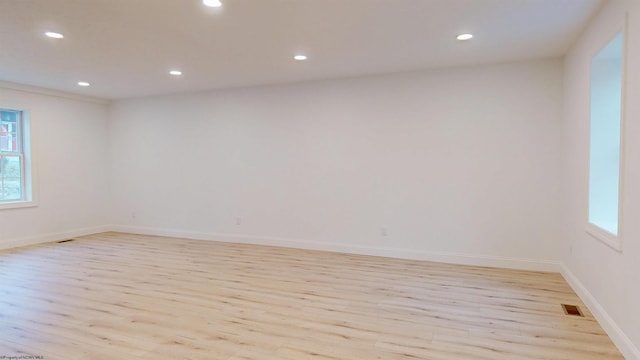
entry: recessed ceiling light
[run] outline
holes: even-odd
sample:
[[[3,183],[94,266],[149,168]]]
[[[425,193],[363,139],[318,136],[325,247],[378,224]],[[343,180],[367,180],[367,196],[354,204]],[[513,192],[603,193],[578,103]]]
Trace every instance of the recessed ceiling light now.
[[[206,6],[211,7],[220,7],[222,6],[222,2],[219,0],[203,0],[203,4]]]
[[[176,70],[172,70],[169,72],[171,75],[178,76],[182,75],[182,71]]]
[[[305,55],[295,55],[294,58],[295,60],[302,61],[307,60],[307,56]]]
[[[472,36],[474,35],[467,33],[465,34],[461,34],[457,36],[457,40],[462,40],[460,41],[468,40],[474,37]]]
[[[90,86],[90,83],[82,81],[78,81],[80,82],[76,83],[80,86],[86,87]]]
[[[64,38],[64,35],[60,33],[54,32],[45,32],[45,34],[46,36],[51,38],[60,39]]]

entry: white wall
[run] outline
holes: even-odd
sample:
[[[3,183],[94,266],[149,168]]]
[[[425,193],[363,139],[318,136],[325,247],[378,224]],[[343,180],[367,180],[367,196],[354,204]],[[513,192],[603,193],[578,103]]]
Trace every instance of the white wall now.
[[[508,262],[513,259],[558,260],[559,202],[559,145],[562,92],[562,67],[559,59],[279,86],[242,89],[118,101],[113,104],[110,128],[113,198],[113,222],[123,230],[221,239],[220,234],[243,236],[239,240],[423,258],[435,258],[464,262],[465,257],[446,257],[453,254],[468,254],[471,264],[486,256],[490,265],[503,260],[506,266],[527,267],[526,263]],[[388,236],[381,236],[381,228],[387,229]]]
[[[30,115],[32,148],[34,160],[35,184],[37,192],[37,207],[0,210],[0,249],[37,242],[50,241],[78,234],[95,232],[107,223],[106,204],[108,198],[107,159],[107,134],[108,106],[104,104],[63,97],[52,93],[45,95],[34,92],[14,89],[4,82],[0,88],[0,107],[8,107],[28,110]],[[15,89],[25,89],[22,85]]]
[[[640,188],[640,100],[640,3],[636,0],[617,0],[608,2],[566,57],[564,67],[565,88],[564,92],[565,102],[563,120],[563,205],[563,237],[566,241],[563,247],[563,261],[566,265],[568,278],[579,293],[599,315],[600,322],[629,359],[640,359],[640,277]],[[617,252],[585,232],[588,210],[588,181],[589,95],[590,59],[615,33],[625,16],[625,11],[629,14],[627,69],[626,136],[624,188],[622,223],[623,252]]]

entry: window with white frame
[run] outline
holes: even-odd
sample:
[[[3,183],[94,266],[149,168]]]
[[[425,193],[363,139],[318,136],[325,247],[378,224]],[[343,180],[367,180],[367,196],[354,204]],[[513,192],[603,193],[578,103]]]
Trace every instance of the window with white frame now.
[[[624,68],[624,32],[619,32],[591,60],[591,97],[589,175],[589,193],[588,232],[615,249],[621,250],[620,231],[620,200],[622,191],[621,180],[623,162],[621,156],[622,152]]]
[[[28,135],[29,135],[28,123],[24,111],[20,110],[0,108],[0,205],[28,202],[32,200],[31,188],[30,169],[30,156]]]

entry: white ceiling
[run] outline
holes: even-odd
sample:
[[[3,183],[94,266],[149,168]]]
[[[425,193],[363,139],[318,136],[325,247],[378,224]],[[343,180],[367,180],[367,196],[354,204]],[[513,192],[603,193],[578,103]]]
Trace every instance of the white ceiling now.
[[[224,6],[218,9],[204,7],[201,0],[0,0],[0,80],[15,82],[103,98],[113,99],[231,87],[313,80],[441,67],[501,62],[562,56],[601,4],[601,0],[223,0]],[[455,41],[455,35],[470,31],[476,37],[468,42]],[[58,31],[65,35],[64,39],[56,40],[45,37],[44,31]],[[297,53],[306,53],[310,59],[299,63],[291,58]],[[167,74],[173,68],[180,68],[185,74],[178,78]],[[80,88],[76,83],[81,80],[90,82],[92,87]]]

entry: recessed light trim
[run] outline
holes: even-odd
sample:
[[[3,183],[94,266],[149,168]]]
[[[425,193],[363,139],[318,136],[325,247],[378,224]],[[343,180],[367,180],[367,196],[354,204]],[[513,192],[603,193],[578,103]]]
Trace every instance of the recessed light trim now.
[[[82,81],[80,81],[77,83],[79,86],[86,87],[90,86],[90,83]]]
[[[203,4],[208,7],[221,7],[222,5],[222,4],[221,0],[203,0]]]
[[[168,73],[174,76],[178,76],[182,75],[182,71],[178,70],[172,70]]]
[[[309,58],[305,55],[296,55],[295,54],[294,59],[298,61],[303,61],[308,59]]]
[[[469,40],[473,38],[473,34],[467,33],[463,34],[461,34],[456,37],[457,40],[464,41]]]
[[[64,35],[60,33],[56,32],[49,31],[44,34],[48,37],[56,39],[60,39],[64,38]]]

